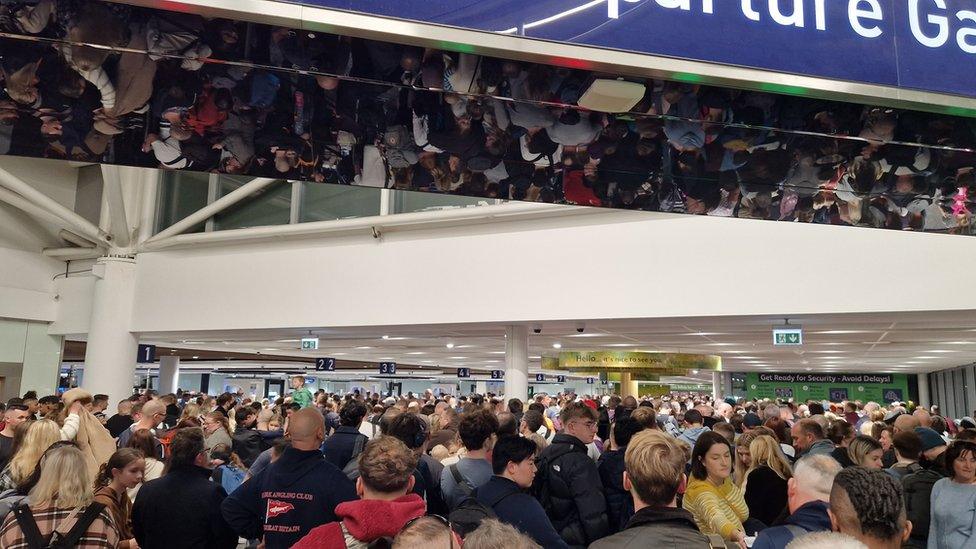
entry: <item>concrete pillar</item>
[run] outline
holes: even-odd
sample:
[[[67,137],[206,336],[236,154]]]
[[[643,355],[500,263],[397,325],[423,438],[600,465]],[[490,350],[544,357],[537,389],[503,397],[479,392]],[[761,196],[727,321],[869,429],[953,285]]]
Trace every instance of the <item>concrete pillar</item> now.
[[[712,372],[713,396],[716,401],[722,399],[723,395],[722,380],[722,372],[717,371]]]
[[[621,397],[632,396],[637,399],[638,395],[638,382],[629,371],[621,373],[620,394]]]
[[[930,391],[928,379],[928,374],[924,373],[917,374],[918,386],[918,400],[917,404],[928,409],[931,405]]]
[[[159,394],[164,395],[170,393],[175,393],[178,388],[179,370],[179,356],[162,356],[159,362]]]
[[[87,344],[83,387],[93,393],[106,393],[110,403],[115,403],[132,395],[138,348],[138,336],[128,330],[134,302],[135,260],[124,258],[103,257],[99,259],[92,271],[96,278]]]
[[[506,398],[517,398],[524,401],[528,399],[528,327],[516,325],[506,327],[506,365],[504,385],[504,394]]]

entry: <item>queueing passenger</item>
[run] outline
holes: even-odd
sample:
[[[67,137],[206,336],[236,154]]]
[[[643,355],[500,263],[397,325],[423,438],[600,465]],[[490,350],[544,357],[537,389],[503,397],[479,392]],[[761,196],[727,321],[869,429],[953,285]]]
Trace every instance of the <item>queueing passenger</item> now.
[[[27,523],[34,522],[41,538],[50,538],[56,531],[65,537],[77,526],[81,531],[85,549],[113,549],[118,547],[120,539],[112,517],[104,506],[93,501],[92,481],[83,452],[71,443],[56,443],[40,460],[40,477],[27,497],[27,504],[19,507],[7,515],[0,529],[0,548],[31,547],[18,519],[19,513]],[[68,519],[73,515],[79,517],[74,523]]]
[[[952,443],[946,452],[946,463],[951,473],[950,477],[941,479],[934,484],[931,495],[931,520],[928,541],[928,549],[955,549],[976,547],[976,532],[973,527],[976,523],[976,444],[957,440]]]
[[[645,407],[639,409],[629,417],[624,417],[617,420],[611,425],[610,434],[610,449],[602,454],[598,461],[598,467],[605,493],[610,533],[622,531],[634,512],[630,491],[623,485],[623,474],[625,470],[625,452],[633,436],[643,430],[646,426],[637,419],[642,410],[649,410]]]
[[[836,449],[830,440],[826,439],[823,427],[815,420],[810,418],[806,418],[799,421],[794,424],[791,430],[791,435],[796,453],[798,458],[806,455],[823,454],[830,454]]]
[[[843,469],[836,460],[829,456],[821,454],[808,456],[800,459],[796,464],[793,477],[788,480],[788,507],[791,514],[782,525],[773,526],[759,532],[752,546],[753,549],[783,549],[796,538],[812,532],[830,531],[832,527],[828,509],[828,503],[835,476]]]
[[[392,549],[460,549],[462,545],[459,537],[452,529],[449,522],[439,515],[425,515],[407,523],[394,540]]]
[[[316,526],[336,521],[335,508],[340,503],[357,499],[355,486],[338,468],[326,461],[320,450],[325,428],[321,413],[312,407],[292,413],[288,426],[287,433],[291,440],[291,446],[286,448],[281,458],[247,481],[223,501],[221,508],[225,519],[238,534],[248,539],[264,539],[266,549],[284,549],[290,547]]]
[[[350,461],[359,457],[355,450],[359,443],[360,453],[369,439],[359,431],[362,422],[367,412],[366,406],[359,401],[353,400],[345,404],[340,411],[340,424],[332,435],[325,440],[322,446],[322,451],[326,459],[335,466],[341,469],[345,468]]]
[[[692,452],[691,465],[692,478],[689,482],[683,500],[683,507],[692,513],[700,529],[707,534],[718,534],[725,540],[745,549],[746,530],[743,523],[749,518],[749,509],[745,502],[743,491],[731,481],[732,448],[725,437],[713,432],[706,432],[699,437]]]
[[[349,546],[350,541],[356,542],[358,547],[373,543],[382,538],[392,539],[408,522],[424,515],[426,511],[424,501],[412,491],[414,483],[413,472],[416,468],[417,456],[397,438],[384,436],[370,442],[358,459],[360,476],[356,483],[356,491],[361,499],[342,503],[336,507],[335,513],[340,520],[314,528],[293,547],[297,549],[340,549]]]
[[[458,435],[466,451],[465,455],[456,463],[444,468],[440,481],[442,494],[449,509],[454,509],[476,489],[492,478],[493,467],[489,457],[496,439],[499,423],[495,415],[487,409],[479,409],[462,415],[458,428]]]
[[[102,464],[98,475],[95,480],[94,501],[103,505],[108,510],[112,517],[120,538],[119,549],[135,549],[140,546],[133,537],[131,519],[132,503],[126,491],[138,486],[142,482],[145,465],[145,460],[142,452],[131,448],[122,448],[114,453],[106,463]]]
[[[537,453],[537,444],[530,439],[517,436],[507,436],[498,440],[492,452],[491,463],[494,475],[476,491],[476,497],[479,502],[492,510],[500,521],[513,526],[533,539],[544,548],[567,548],[566,544],[556,531],[538,500],[523,491],[531,487],[536,474],[535,457]],[[465,537],[465,546],[467,546],[469,537]]]
[[[750,512],[750,517],[761,522],[768,527],[782,514],[788,503],[788,486],[793,474],[793,469],[788,460],[781,451],[777,442],[773,437],[766,435],[759,435],[749,444],[750,467],[741,486],[744,490],[744,497]]]
[[[907,520],[901,487],[890,476],[880,470],[861,467],[851,467],[841,471],[836,475],[830,496],[830,515],[834,530],[858,539],[870,549],[899,549],[908,538],[913,525]]]
[[[541,503],[553,525],[564,541],[571,547],[584,547],[608,534],[609,530],[605,496],[596,463],[588,456],[587,445],[593,442],[596,433],[598,413],[581,402],[574,402],[566,405],[558,415],[564,431],[554,437],[551,444],[542,452],[537,461],[538,469],[532,490]]]
[[[236,426],[232,438],[232,444],[233,452],[237,454],[246,466],[250,467],[258,457],[266,448],[262,434],[256,430],[257,412],[251,407],[240,407],[235,414]]]
[[[137,495],[143,484],[161,477],[164,471],[165,467],[164,463],[155,457],[154,439],[148,431],[143,430],[132,433],[127,448],[139,450],[145,457],[145,466],[141,483],[132,488],[127,490],[128,495],[133,504],[136,500]]]
[[[415,413],[407,413],[394,414],[386,413],[380,423],[384,434],[396,437],[419,456],[414,476],[416,480],[413,491],[419,495],[425,500],[428,514],[447,516],[448,510],[441,492],[440,483],[441,475],[444,469],[443,465],[426,453],[430,437],[429,427],[426,419]]]
[[[144,483],[132,508],[132,523],[135,537],[141,549],[160,549],[174,547],[192,547],[220,549],[232,549],[236,547],[238,539],[221,514],[221,504],[226,496],[225,490],[218,484],[210,481],[209,459],[202,429],[196,428],[185,428],[178,431],[172,439],[165,474],[161,477]]]
[[[60,440],[60,431],[55,421],[42,419],[18,426],[22,429],[26,426],[26,431],[23,438],[14,454],[0,476],[0,490],[7,490],[16,488],[22,485],[34,472],[42,455],[51,445]]]
[[[548,546],[540,546],[529,537],[522,533],[517,529],[496,519],[488,518],[483,520],[477,529],[467,535],[464,539],[464,549],[496,549],[500,548],[511,549],[541,549]]]
[[[687,462],[687,453],[683,446],[667,433],[655,430],[644,430],[632,437],[625,454],[626,470],[624,474],[624,484],[631,493],[635,512],[623,531],[592,544],[591,549],[623,549],[646,547],[651,540],[663,547],[677,547],[693,549],[708,549],[711,545],[707,537],[701,533],[692,514],[677,506],[677,497],[686,484],[685,466]]]

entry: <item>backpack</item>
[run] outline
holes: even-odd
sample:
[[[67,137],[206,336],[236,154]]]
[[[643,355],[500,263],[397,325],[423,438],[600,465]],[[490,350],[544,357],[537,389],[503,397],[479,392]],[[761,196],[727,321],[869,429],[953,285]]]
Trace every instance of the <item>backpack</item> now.
[[[228,495],[235,491],[243,482],[245,478],[245,471],[233,466],[226,465],[222,465],[217,468],[221,471],[221,485],[225,490]]]
[[[539,501],[548,515],[552,513],[552,500],[550,492],[550,484],[549,476],[554,463],[559,459],[564,456],[574,452],[575,447],[566,443],[561,451],[556,451],[550,456],[538,459],[538,470],[532,486],[532,493]]]
[[[457,486],[462,492],[466,498],[470,498],[473,494],[475,489],[460,472],[456,462],[448,467]]]
[[[40,533],[33,515],[28,505],[21,505],[14,509],[15,517],[29,549],[64,549],[75,547],[93,522],[101,513],[105,506],[99,503],[91,503],[79,517],[70,531],[65,534],[55,530],[47,541]]]
[[[358,458],[363,451],[367,441],[366,436],[359,434],[354,445],[351,457],[342,470],[343,473],[351,480],[355,480],[360,476],[359,469]]]
[[[475,530],[485,518],[497,518],[497,514],[494,512],[493,508],[510,495],[519,492],[512,492],[505,494],[496,500],[488,502],[488,504],[482,503],[477,499],[477,490],[475,489],[451,512],[448,518],[454,531],[463,538]]]
[[[902,482],[905,500],[907,518],[912,522],[912,538],[926,538],[929,533],[931,496],[933,486],[936,482],[945,477],[937,471],[930,469],[923,470],[908,474],[903,477]]]

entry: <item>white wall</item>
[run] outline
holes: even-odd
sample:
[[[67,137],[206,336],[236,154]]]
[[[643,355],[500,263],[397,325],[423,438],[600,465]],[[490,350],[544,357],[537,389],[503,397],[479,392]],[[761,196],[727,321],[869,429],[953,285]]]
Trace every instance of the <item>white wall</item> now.
[[[64,263],[43,256],[37,253],[0,247],[0,317],[49,322],[56,318],[56,304],[54,293],[53,277],[64,270]]]
[[[449,229],[386,233],[380,241],[366,236],[218,249],[202,248],[146,253],[139,256],[133,329],[140,332],[284,327],[390,325],[602,318],[627,318],[976,309],[976,293],[951,290],[970,286],[976,267],[976,238],[789,223],[699,217],[610,212],[596,215],[469,226]]]

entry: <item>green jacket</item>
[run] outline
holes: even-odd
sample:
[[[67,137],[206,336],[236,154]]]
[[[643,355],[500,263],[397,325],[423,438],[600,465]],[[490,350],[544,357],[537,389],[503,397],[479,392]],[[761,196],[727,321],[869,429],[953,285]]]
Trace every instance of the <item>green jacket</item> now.
[[[312,394],[307,388],[303,387],[297,390],[293,391],[291,395],[293,402],[297,403],[303,408],[308,408],[312,403]]]

